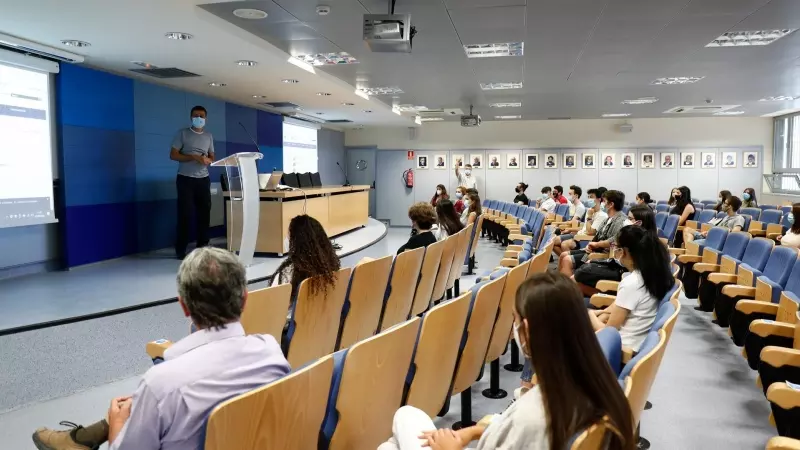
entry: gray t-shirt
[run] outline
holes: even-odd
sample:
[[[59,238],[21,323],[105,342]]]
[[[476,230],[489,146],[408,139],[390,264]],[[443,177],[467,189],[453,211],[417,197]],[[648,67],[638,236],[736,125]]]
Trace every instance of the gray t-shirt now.
[[[171,148],[179,149],[181,154],[188,155],[198,155],[209,156],[209,154],[214,153],[214,143],[212,134],[205,130],[200,133],[196,132],[190,128],[184,128],[179,130],[172,142]],[[195,161],[190,161],[186,162],[179,162],[178,174],[181,175],[194,178],[204,178],[209,176],[208,170],[207,166]]]
[[[732,216],[727,216],[720,220],[716,226],[727,228],[731,231],[738,226],[743,230],[746,222],[746,219],[742,215],[736,214]]]

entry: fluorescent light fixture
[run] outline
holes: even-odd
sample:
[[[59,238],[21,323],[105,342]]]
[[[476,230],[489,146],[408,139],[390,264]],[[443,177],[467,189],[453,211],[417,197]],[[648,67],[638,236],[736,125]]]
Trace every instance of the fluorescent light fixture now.
[[[394,107],[402,112],[410,112],[427,111],[429,108],[425,106],[408,104],[402,104]]]
[[[256,66],[259,62],[248,60],[240,60],[235,62],[238,66],[247,67],[252,67]]]
[[[704,76],[697,77],[693,76],[687,77],[665,77],[654,80],[649,84],[654,85],[665,85],[688,84],[692,84],[697,82],[705,78]]]
[[[165,34],[165,37],[169,39],[182,41],[185,40],[189,40],[193,38],[191,34],[179,32],[169,32]]]
[[[601,117],[608,118],[612,118],[627,117],[631,115],[630,113],[606,113],[601,115],[603,116]]]
[[[78,40],[62,40],[61,43],[66,46],[73,47],[87,47],[91,46],[91,44],[87,42]]]
[[[482,58],[508,56],[522,56],[524,52],[524,42],[511,42],[507,43],[475,44],[463,45],[467,58]]]
[[[265,99],[268,97],[264,95],[252,95],[252,98],[257,99]]]
[[[343,64],[356,64],[360,62],[357,59],[346,52],[336,52],[332,53],[302,54],[294,55],[294,57],[314,66],[342,65]]]
[[[768,45],[783,37],[793,33],[797,29],[780,29],[776,30],[742,31],[727,32],[710,42],[706,47],[728,47],[751,46],[763,46]]]
[[[481,90],[493,90],[514,89],[518,89],[523,87],[523,82],[497,82],[493,83],[480,83]]]
[[[372,113],[372,110],[363,110],[364,113]]]
[[[330,96],[333,94],[326,92],[317,92],[316,95],[319,96]]]
[[[225,87],[226,85],[226,83],[218,82],[213,82],[209,83],[209,86],[214,87]]]
[[[422,124],[422,120],[420,116],[416,115],[414,121],[416,125],[420,125]]]
[[[315,74],[315,70],[313,66],[310,64],[304,61],[298,59],[294,57],[290,57],[288,60],[289,63],[294,65],[313,74]]]
[[[499,102],[497,103],[493,103],[489,105],[490,107],[495,108],[516,107],[521,107],[523,103],[519,102]]]
[[[254,20],[262,19],[266,18],[269,14],[264,11],[256,9],[243,8],[241,9],[237,9],[232,12],[237,17],[245,19]]]
[[[521,119],[522,116],[520,115],[501,115],[499,116],[494,116],[495,119],[502,120]]]
[[[354,106],[354,103],[346,102],[341,103],[342,106]]]
[[[640,98],[629,100],[623,100],[620,104],[632,105],[651,104],[656,103],[659,99],[655,97],[640,97]]]
[[[368,94],[362,90],[358,89],[356,89],[355,92],[356,95],[366,100],[369,100],[369,94]]]
[[[360,89],[362,91],[368,95],[391,95],[402,94],[405,92],[398,87],[365,87]]]
[[[438,117],[423,117],[419,119],[422,122],[429,122],[440,121],[444,121],[444,118]]]
[[[788,101],[793,101],[799,99],[800,99],[800,96],[790,96],[783,95],[779,96],[772,96],[763,98],[758,101],[765,102]]]
[[[721,116],[732,116],[741,115],[745,113],[744,111],[722,111],[715,113],[712,115]]]
[[[299,81],[295,79],[283,79],[282,82],[288,84],[295,84],[299,83]]]

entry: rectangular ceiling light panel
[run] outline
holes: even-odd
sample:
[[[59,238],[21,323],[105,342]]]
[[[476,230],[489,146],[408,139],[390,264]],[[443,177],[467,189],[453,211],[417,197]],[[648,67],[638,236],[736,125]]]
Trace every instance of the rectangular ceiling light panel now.
[[[438,117],[423,117],[419,119],[422,122],[429,122],[440,121],[444,121],[444,118]]]
[[[494,116],[495,119],[504,120],[521,119],[522,116],[520,115],[501,115],[499,116]]]
[[[482,58],[508,56],[522,56],[524,52],[524,42],[512,42],[508,43],[476,44],[464,45],[465,52],[468,58]]]
[[[698,77],[691,76],[687,77],[665,77],[656,79],[651,82],[651,85],[665,85],[688,84],[692,84],[698,82],[706,77],[702,76]]]
[[[795,100],[800,99],[800,96],[788,96],[783,95],[779,96],[772,96],[763,98],[758,101],[765,102],[789,101],[793,101]]]
[[[400,111],[401,112],[413,112],[426,111],[429,109],[425,106],[409,104],[402,104],[394,107],[396,109]]]
[[[364,88],[360,88],[360,90],[370,96],[377,95],[392,95],[401,94],[405,92],[398,87],[366,87]]]
[[[496,103],[493,103],[489,105],[490,107],[495,108],[516,107],[521,107],[521,102],[500,102]]]
[[[728,47],[751,46],[763,46],[768,45],[787,35],[793,33],[797,29],[780,29],[778,30],[741,31],[728,32],[718,37],[705,46],[708,47]]]
[[[624,100],[620,103],[629,105],[633,105],[650,104],[658,102],[658,98],[652,97],[640,97],[642,98],[628,100]]]
[[[627,117],[631,115],[630,113],[606,113],[601,115],[603,116],[601,117],[608,118],[614,118]]]
[[[494,83],[480,83],[481,89],[484,90],[493,90],[514,89],[518,89],[523,87],[523,82],[496,82]]]
[[[337,52],[335,53],[328,53],[306,54],[294,55],[294,57],[298,59],[314,66],[340,65],[343,64],[355,64],[359,63],[357,59],[346,52]]]

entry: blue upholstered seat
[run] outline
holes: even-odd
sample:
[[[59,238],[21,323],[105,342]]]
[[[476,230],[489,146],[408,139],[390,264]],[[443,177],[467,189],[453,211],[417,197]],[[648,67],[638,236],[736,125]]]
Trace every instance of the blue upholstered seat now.
[[[716,215],[716,211],[712,209],[707,209],[696,213],[695,217],[695,221],[700,224],[707,223],[713,219],[714,219]]]
[[[660,233],[660,237],[663,237],[667,239],[669,244],[672,244],[676,234],[678,225],[681,216],[674,214],[668,216],[662,228],[659,228]]]
[[[638,362],[655,349],[659,342],[660,338],[657,331],[650,331],[640,347],[637,354],[630,360],[625,365],[619,374],[618,378],[620,381],[624,381],[626,377],[630,375],[631,371]]]
[[[656,211],[660,213],[662,212],[665,213],[669,211],[669,205],[665,204],[657,204],[656,207]]]
[[[752,208],[742,208],[737,212],[740,213],[738,214],[751,216],[752,220],[760,220],[761,212],[762,212],[760,208],[754,207]]]
[[[622,344],[621,337],[618,330],[612,327],[606,327],[596,333],[596,335],[602,351],[615,374],[618,374],[621,367],[622,353]]]
[[[762,212],[760,221],[765,224],[779,224],[782,220],[784,215],[782,211],[775,209],[767,209]]]
[[[656,213],[655,217],[656,227],[659,229],[663,229],[667,219],[669,215],[666,211],[661,211]]]

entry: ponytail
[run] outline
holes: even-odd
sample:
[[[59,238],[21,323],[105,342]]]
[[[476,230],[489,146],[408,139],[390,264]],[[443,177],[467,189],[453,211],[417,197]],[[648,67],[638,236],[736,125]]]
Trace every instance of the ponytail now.
[[[670,259],[668,251],[656,235],[638,226],[626,226],[621,229],[617,238],[617,246],[625,249],[631,255],[635,269],[641,272],[645,289],[654,297],[660,301],[674,286],[674,281],[670,268]]]

